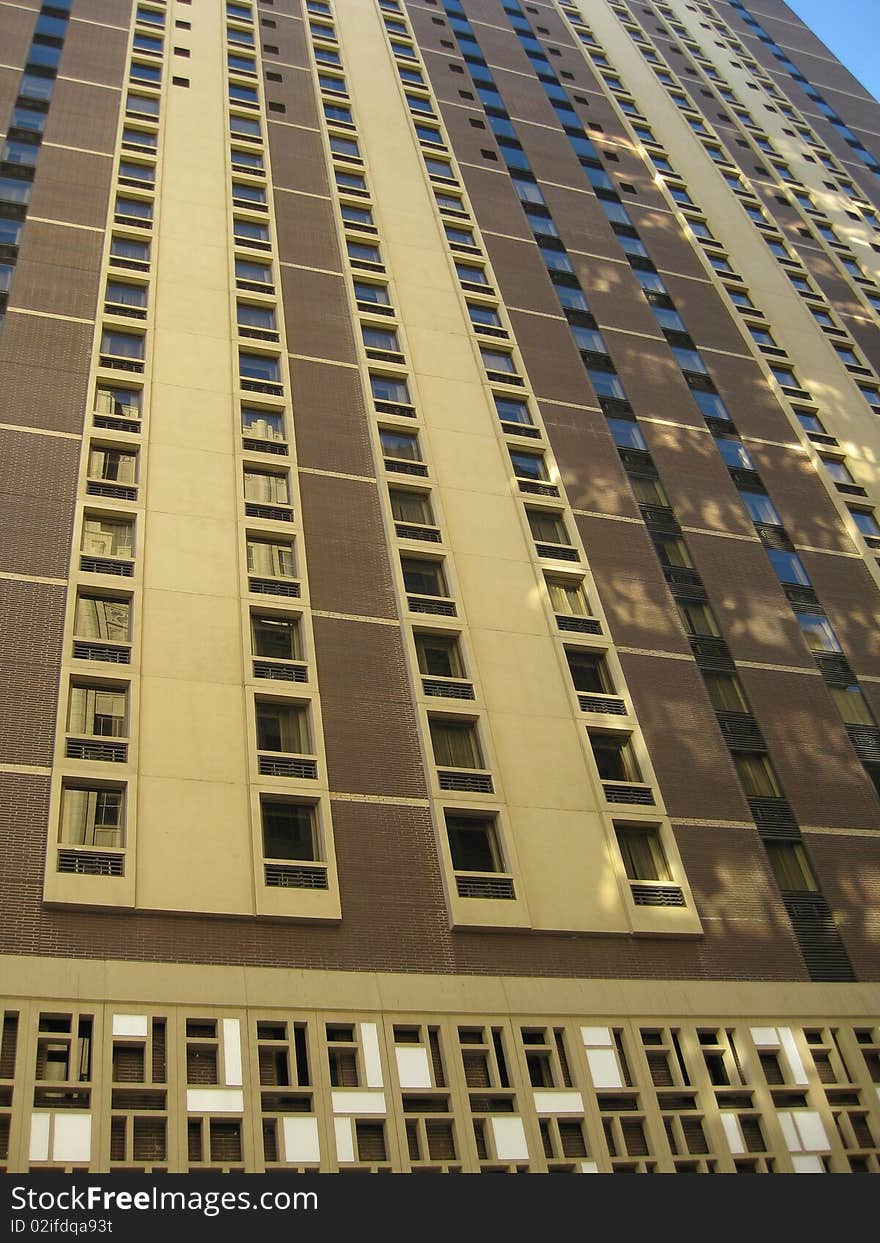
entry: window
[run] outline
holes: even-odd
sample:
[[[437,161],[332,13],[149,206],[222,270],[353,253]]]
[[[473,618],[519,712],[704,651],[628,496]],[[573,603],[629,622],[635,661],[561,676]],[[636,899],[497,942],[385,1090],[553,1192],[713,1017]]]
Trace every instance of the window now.
[[[745,447],[741,441],[726,437],[715,437],[715,443],[723,460],[728,467],[735,468],[754,470],[754,465]]]
[[[604,694],[614,694],[614,687],[609,674],[605,657],[600,653],[595,653],[577,649],[566,650],[566,656],[574,687],[578,692]]]
[[[120,847],[124,845],[123,832],[123,790],[84,786],[64,787],[62,794],[61,823],[60,839],[62,843],[78,846]]]
[[[449,179],[453,179],[453,172],[451,164],[447,161],[433,157],[425,157],[425,165],[429,175]]]
[[[389,306],[390,302],[388,291],[385,286],[357,280],[353,282],[356,299],[360,302],[365,302],[377,305]]]
[[[272,703],[257,701],[256,709],[257,746],[259,750],[292,754],[309,754],[312,748],[310,738],[307,709],[301,706],[282,703]]]
[[[429,498],[427,494],[394,488],[389,490],[389,494],[393,516],[396,521],[408,524],[423,525],[434,525],[434,519]]]
[[[265,248],[271,239],[268,225],[238,218],[234,218],[233,229],[235,240],[244,245],[257,244],[257,248]]]
[[[647,444],[637,423],[633,420],[624,419],[615,417],[608,417],[607,423],[615,444],[619,447],[623,447],[647,451]]]
[[[615,831],[627,878],[632,881],[670,881],[672,878],[664,850],[661,843],[659,830],[653,826],[625,826],[615,825]]]
[[[314,861],[318,858],[316,847],[316,808],[311,805],[264,798],[261,803],[263,846],[264,857],[282,860]]]
[[[282,505],[290,504],[288,477],[286,473],[276,473],[245,468],[244,473],[244,491],[245,499],[249,501]]]
[[[407,405],[411,404],[409,391],[405,380],[370,373],[370,384],[372,394],[375,400],[385,402]]]
[[[544,575],[554,614],[563,616],[587,617],[591,615],[582,580],[577,581]]]
[[[259,205],[265,205],[267,201],[266,192],[263,187],[239,182],[232,182],[232,195],[234,200],[245,201],[241,203],[244,207],[248,201]]]
[[[405,588],[408,593],[430,596],[447,597],[448,593],[442,563],[438,561],[432,561],[409,557],[401,557],[401,565]]]
[[[672,347],[672,353],[681,369],[688,372],[705,375],[708,372],[706,366],[700,355],[696,350],[679,347]]]
[[[367,350],[377,350],[399,354],[400,348],[396,333],[391,330],[377,328],[362,324],[362,336],[364,345]]]
[[[875,718],[860,689],[856,684],[845,687],[829,687],[829,691],[839,711],[844,722],[848,724],[872,726],[876,725]]]
[[[848,468],[843,460],[825,457],[820,458],[831,478],[838,483],[849,484],[853,484],[853,478]]]
[[[86,594],[77,596],[74,623],[74,633],[79,637],[91,639],[104,639],[115,642],[128,642],[130,634],[131,604],[128,600]]]
[[[562,518],[554,512],[528,509],[526,513],[527,518],[532,535],[537,543],[543,543],[570,546],[571,541]]]
[[[275,385],[279,383],[279,362],[277,358],[265,355],[258,355],[239,352],[239,371],[241,377]]]
[[[730,422],[731,417],[720,396],[714,393],[692,389],[691,393],[704,418],[713,418]]]
[[[687,634],[696,637],[719,637],[718,627],[711,609],[705,604],[687,601],[676,601],[681,622]]]
[[[422,460],[416,435],[397,432],[387,429],[380,429],[380,438],[383,454],[389,458],[403,459],[418,462]]]
[[[335,179],[337,187],[343,190],[348,189],[362,191],[366,191],[366,183],[364,175],[335,170]]]
[[[240,116],[234,113],[230,115],[230,129],[233,134],[239,135],[244,137],[259,138],[261,134],[260,122],[252,118]]]
[[[247,335],[247,329],[258,330],[249,335],[257,335],[257,332],[261,333],[276,332],[275,312],[272,308],[261,305],[242,303],[237,303],[237,322],[240,330],[244,330],[243,335]]]
[[[416,633],[415,642],[419,671],[426,675],[445,678],[461,678],[465,676],[459,650],[458,638],[453,635]]]
[[[118,357],[139,360],[144,359],[144,338],[138,335],[106,330],[102,333],[101,348],[101,353]]]
[[[601,333],[596,329],[587,327],[576,323],[571,325],[571,332],[578,349],[587,352],[601,354],[608,354],[607,345]]]
[[[475,284],[488,286],[489,282],[483,268],[455,261],[455,269],[459,279],[470,284]]]
[[[286,438],[283,415],[279,412],[268,411],[250,407],[242,407],[241,413],[242,421],[242,431],[247,435],[256,439],[285,442]]]
[[[107,302],[119,305],[138,308],[147,307],[147,287],[111,280],[107,283],[105,298]]]
[[[501,323],[500,317],[494,307],[480,304],[467,303],[467,308],[471,322],[476,325],[500,327]]]
[[[249,536],[247,540],[247,567],[249,573],[267,577],[293,578],[296,574],[293,544],[289,541],[276,541],[260,539]]]
[[[128,519],[116,519],[107,517],[87,516],[83,523],[81,550],[87,555],[99,557],[108,557],[133,558],[134,522]]]
[[[88,478],[128,484],[134,483],[136,479],[137,452],[94,446],[89,450]]]
[[[589,368],[588,373],[591,382],[598,396],[610,398],[617,400],[626,400],[626,394],[622,383],[615,373],[594,368]]]
[[[755,523],[778,526],[782,525],[780,517],[769,497],[763,493],[740,490],[740,496],[747,511]]]
[[[489,873],[506,871],[499,844],[495,818],[491,816],[467,816],[447,811],[445,815],[448,839],[453,868],[458,871]]]
[[[438,766],[471,769],[482,769],[484,765],[475,722],[430,717],[429,724],[435,761]]]
[[[377,265],[381,264],[381,257],[379,247],[374,245],[368,245],[347,240],[346,248],[349,259]]]
[[[532,426],[532,420],[526,401],[515,398],[502,397],[496,394],[494,400],[499,419],[503,422],[528,426]]]
[[[659,506],[668,507],[669,501],[659,480],[651,476],[635,475],[629,475],[629,481],[637,502],[641,505]]]
[[[491,350],[480,346],[480,352],[484,366],[488,371],[503,372],[509,374],[516,374],[516,367],[512,355],[503,351]]]
[[[642,782],[642,775],[629,738],[622,735],[594,733],[590,732],[589,737],[600,778],[609,781]]]
[[[781,791],[775,773],[767,756],[757,753],[734,752],[732,756],[735,767],[746,796],[750,798],[781,797]]]
[[[863,536],[871,538],[880,538],[880,527],[872,511],[854,509],[850,509],[850,513],[856,526]]]
[[[686,326],[678,312],[671,308],[659,306],[652,307],[654,315],[661,327],[665,330],[675,332],[687,332]]]
[[[329,145],[332,153],[340,156],[352,158],[360,158],[359,146],[355,140],[331,134],[329,138]]]
[[[237,279],[259,284],[272,285],[272,272],[270,266],[243,259],[235,258],[235,274]]]
[[[732,712],[745,713],[750,711],[741,683],[736,675],[723,673],[704,671],[703,677],[712,705],[716,712]]]
[[[801,561],[795,553],[777,549],[767,548],[767,555],[777,576],[783,584],[796,584],[810,587],[810,579]]]
[[[68,703],[67,728],[69,732],[101,737],[123,737],[126,733],[126,690],[72,683]]]
[[[510,449],[510,457],[515,476],[520,479],[525,479],[535,481],[547,481],[548,475],[543,455],[517,451]]]
[[[651,535],[659,559],[662,565],[671,567],[688,568],[694,568],[683,538],[672,536]]]
[[[795,617],[803,633],[808,646],[812,652],[838,652],[842,650],[831,625],[826,617],[819,615],[795,612]]]
[[[818,886],[804,846],[799,842],[766,841],[765,845],[772,870],[780,889],[784,892],[818,892]]]
[[[135,240],[115,235],[111,238],[110,253],[111,259],[135,260],[139,264],[148,263],[150,258],[150,248],[148,243]]]
[[[251,629],[253,652],[258,657],[283,660],[302,660],[300,647],[298,622],[295,618],[252,614],[251,619]]]

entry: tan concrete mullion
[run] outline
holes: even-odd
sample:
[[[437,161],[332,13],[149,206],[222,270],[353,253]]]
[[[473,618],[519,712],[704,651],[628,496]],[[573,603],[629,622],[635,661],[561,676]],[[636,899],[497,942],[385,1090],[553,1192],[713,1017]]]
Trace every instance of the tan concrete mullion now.
[[[243,1152],[248,1151],[252,1153],[251,1171],[262,1174],[266,1172],[263,1136],[262,1088],[259,1064],[259,1043],[257,1037],[257,1023],[260,1019],[259,1013],[251,1010],[243,1010],[241,1016],[242,1063],[244,1083],[249,1086],[243,1089],[245,1096],[245,1113],[242,1124]],[[293,1063],[292,1041],[288,1037],[288,1059]],[[283,1145],[283,1139],[280,1135],[279,1150]],[[291,1032],[291,1021],[288,1019],[288,1031]],[[274,1163],[270,1168],[278,1168]],[[282,1132],[279,1125],[277,1132]]]
[[[529,1162],[530,1173],[547,1173],[548,1159],[544,1152],[539,1120],[534,1101],[534,1089],[531,1083],[520,1029],[525,1026],[545,1027],[549,1025],[546,1018],[533,1019],[520,1015],[512,1015],[505,1019],[505,1030],[508,1040],[507,1061],[511,1082],[517,1093],[517,1112],[523,1123],[530,1155]]]
[[[126,502],[116,506],[89,500],[86,487],[91,437],[101,430],[94,427],[95,389],[107,369],[99,368],[100,343],[107,315],[103,308],[118,183],[110,184],[104,238],[90,367],[87,384],[87,403],[81,440],[76,509],[73,527],[61,667],[61,684],[55,728],[55,754],[44,878],[44,893],[64,900],[132,904],[134,899],[137,855],[136,810],[138,736],[137,719],[140,665],[133,660],[121,674],[128,684],[129,744],[128,761],[116,775],[125,788],[124,830],[125,834],[125,879],[107,892],[106,878],[93,878],[84,893],[83,877],[61,877],[57,871],[62,780],[66,770],[77,773],[65,759],[67,689],[78,668],[72,661],[71,646],[75,604],[79,590],[96,591],[130,588],[132,607],[131,640],[133,658],[138,648],[144,566],[144,517],[146,501],[149,393],[155,301],[156,256],[151,250],[151,269],[146,278],[148,309],[144,329],[145,343],[140,438],[130,442],[138,455],[138,499],[128,510]],[[135,523],[134,574],[128,582],[102,581],[94,582],[80,570],[82,526],[87,506],[98,512],[131,514]],[[164,131],[165,108],[160,105],[160,124],[156,158],[156,184],[152,192],[153,218],[149,235],[151,246],[155,240],[159,218],[161,179],[161,138]],[[121,153],[121,134],[126,122],[121,94],[115,151],[109,154],[115,165]],[[132,13],[124,66],[131,64],[134,17]],[[113,779],[114,773],[95,773],[95,779]],[[165,73],[157,96],[164,100]],[[104,676],[112,676],[113,670],[107,669]]]
[[[321,904],[330,918],[339,918],[339,887],[329,790],[329,781],[317,668],[296,445],[296,425],[292,399],[293,390],[282,286],[275,199],[276,188],[271,165],[270,117],[265,104],[265,78],[257,11],[254,15],[255,45],[253,51],[258,76],[259,114],[265,135],[262,147],[269,224],[272,247],[266,256],[271,266],[275,292],[265,302],[273,307],[279,336],[278,362],[284,389],[283,416],[291,434],[287,438],[287,481],[293,517],[289,532],[266,531],[267,537],[293,535],[297,573],[303,589],[296,610],[308,659],[308,682],[299,694],[293,685],[290,697],[275,687],[279,699],[306,700],[312,745],[318,764],[318,780],[303,787],[303,783],[288,787],[259,777],[256,755],[255,706],[258,695],[272,697],[273,687],[260,685],[253,675],[250,629],[251,610],[260,606],[246,589],[241,594],[249,626],[240,629],[245,673],[243,693],[247,741],[249,799],[252,815],[252,843],[254,854],[254,900],[256,909],[281,914],[264,887],[262,828],[260,821],[260,791],[318,796],[318,802],[323,861],[327,864],[328,901]],[[236,312],[238,293],[234,272],[235,248],[232,226],[234,211],[232,199],[231,141],[227,126],[224,143],[229,230],[228,237],[230,317],[233,341],[233,434],[237,522],[239,549],[249,527],[243,497],[243,471],[252,459],[243,448],[240,408],[244,400],[238,373],[238,350],[248,339],[238,337]],[[231,74],[225,63],[229,47],[224,23],[224,78],[227,96]],[[246,567],[239,565],[240,580],[249,588]],[[315,914],[315,902],[308,909],[308,914]],[[283,891],[289,900],[291,890]],[[265,604],[271,609],[271,597]],[[284,912],[296,917],[296,911]]]
[[[805,1037],[803,1025],[792,1025],[792,1034],[806,1073],[808,1081],[806,1092],[808,1107],[816,1111],[819,1115],[828,1138],[831,1168],[832,1173],[849,1173],[849,1163],[839,1131],[833,1117],[831,1104],[826,1092],[826,1086],[819,1077],[812,1055],[812,1049]]]
[[[23,1000],[4,1007],[6,1014],[11,1010],[18,1012],[18,1024],[7,1168],[8,1172],[22,1172],[27,1170],[30,1132],[30,1118],[33,1105],[33,1092],[35,1057],[33,1033],[35,1029],[35,1013],[38,1003]]]
[[[637,751],[639,763],[644,771],[647,783],[653,785],[658,800],[654,810],[653,820],[665,817],[662,798],[647,748],[637,721],[633,718],[634,724],[629,735]],[[594,776],[592,755],[584,723],[576,718],[581,735],[580,740],[587,776],[600,809],[604,804],[604,789]],[[526,529],[525,507],[518,505],[523,533],[542,596],[545,567],[537,556],[529,533]],[[569,517],[568,526],[571,538],[580,551],[580,570],[586,569],[586,574],[591,586],[590,595],[593,602],[597,599],[595,586],[576,526]],[[672,835],[664,833],[664,844],[668,857],[673,861],[676,878],[687,892],[687,882]],[[617,856],[611,813],[602,810],[601,814],[610,858],[615,861]],[[518,373],[525,377],[526,373],[516,342],[516,338],[508,323],[508,335],[513,348],[513,356],[518,362]],[[618,883],[622,885],[621,896],[630,918],[632,908],[629,886],[618,879]],[[496,421],[492,420],[496,439],[507,464],[506,445]],[[536,409],[536,398],[527,385],[518,395],[531,396],[533,412],[540,418],[540,411]],[[545,453],[551,466],[555,468],[555,458],[544,434]],[[571,512],[560,483],[561,513]],[[643,909],[639,909],[639,925],[654,923]],[[485,266],[494,288],[499,288],[487,256]],[[624,693],[632,703],[622,675],[622,670],[618,669],[618,678]],[[471,331],[469,335],[476,356],[478,342]],[[505,305],[499,294],[498,304],[506,320]],[[644,816],[644,809],[639,809],[630,817],[637,819]],[[450,159],[455,159],[454,148],[447,142]],[[479,234],[479,229],[472,212],[471,225]],[[559,669],[567,686],[567,670]],[[491,394],[491,387],[484,379],[483,388]],[[557,643],[557,659],[562,660],[561,649]],[[601,621],[605,620],[600,608],[596,612]],[[695,908],[691,899],[688,909],[693,914]],[[536,424],[543,431],[543,421]],[[459,289],[460,301],[465,301]],[[433,98],[429,84],[428,95]],[[555,622],[551,631],[555,634]]]

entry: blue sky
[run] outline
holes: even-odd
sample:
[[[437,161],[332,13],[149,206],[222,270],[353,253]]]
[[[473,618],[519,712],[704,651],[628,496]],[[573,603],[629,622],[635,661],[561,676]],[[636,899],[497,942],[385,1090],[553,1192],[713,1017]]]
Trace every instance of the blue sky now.
[[[875,97],[880,97],[880,0],[787,0],[791,8],[818,36]]]

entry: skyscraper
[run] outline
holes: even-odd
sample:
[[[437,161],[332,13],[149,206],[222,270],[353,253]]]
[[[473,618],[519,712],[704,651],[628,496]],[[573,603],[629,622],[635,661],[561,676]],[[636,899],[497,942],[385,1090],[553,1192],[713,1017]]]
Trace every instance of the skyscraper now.
[[[0,1132],[7,1169],[832,1172],[880,1170],[880,642],[877,629],[880,478],[880,108],[781,2],[414,0],[0,0],[0,289],[0,502],[0,818],[2,949]]]

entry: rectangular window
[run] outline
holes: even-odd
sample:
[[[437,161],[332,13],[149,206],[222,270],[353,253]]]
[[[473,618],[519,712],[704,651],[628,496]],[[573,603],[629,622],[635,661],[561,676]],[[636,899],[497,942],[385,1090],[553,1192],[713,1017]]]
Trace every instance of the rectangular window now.
[[[554,513],[545,511],[528,509],[526,513],[531,532],[536,542],[563,545],[570,545],[570,539],[563,520]]]
[[[684,601],[677,601],[677,606],[682,623],[687,634],[696,637],[719,637],[718,627],[711,609],[706,604]]]
[[[612,398],[618,400],[626,400],[626,394],[622,383],[616,373],[593,368],[589,368],[588,373],[591,382],[598,396]]]
[[[409,524],[434,526],[434,519],[429,498],[426,494],[399,489],[390,489],[389,494],[393,516],[396,521]]]
[[[266,577],[293,578],[296,574],[293,543],[289,541],[275,541],[259,539],[248,536],[247,541],[247,567],[249,573]]]
[[[745,713],[750,711],[741,683],[736,675],[705,671],[703,677],[712,705],[716,712],[732,712]]]
[[[804,847],[800,842],[769,841],[765,843],[770,864],[780,889],[784,892],[818,892],[818,885]]]
[[[370,377],[371,391],[374,399],[386,402],[407,405],[411,404],[408,387],[404,380],[376,374],[371,372]]]
[[[239,368],[241,377],[273,384],[279,384],[279,363],[277,358],[263,355],[256,355],[240,352],[239,357]]]
[[[744,791],[747,797],[780,797],[781,791],[775,773],[767,756],[759,753],[734,752],[732,756],[735,767]]]
[[[616,417],[608,417],[607,422],[613,441],[618,447],[635,449],[647,452],[647,443],[637,422],[633,420]]]
[[[380,438],[383,454],[388,457],[420,462],[422,460],[419,448],[417,436],[393,431],[386,429],[380,429]]]
[[[582,693],[613,694],[614,687],[609,674],[606,661],[603,655],[578,649],[571,649],[566,651],[567,662],[575,689]]]
[[[316,808],[311,805],[264,798],[261,803],[264,858],[287,860],[313,861],[318,858],[316,847],[317,841]]]
[[[627,878],[632,881],[670,881],[672,878],[658,829],[652,826],[616,826],[615,830]]]
[[[124,843],[123,819],[124,799],[122,790],[83,786],[65,787],[62,796],[60,839],[63,844],[78,846],[122,847]]]
[[[409,593],[428,596],[447,597],[448,592],[441,563],[416,558],[400,557],[405,589]]]
[[[435,761],[438,766],[472,769],[479,769],[484,767],[483,759],[479,743],[476,724],[469,721],[429,718],[429,724]]]
[[[246,500],[255,502],[282,505],[289,505],[290,501],[288,477],[286,473],[277,473],[244,468],[244,494]]]
[[[279,703],[257,702],[256,709],[257,745],[259,750],[292,754],[307,754],[311,752],[311,744],[307,709],[301,706]]]
[[[92,516],[84,518],[81,551],[91,556],[131,558],[133,554],[134,542],[134,522],[131,520]]]
[[[101,344],[101,353],[115,357],[139,360],[144,360],[144,340],[142,336],[109,330],[105,330],[102,335]]]
[[[137,454],[132,451],[97,446],[89,448],[88,476],[92,479],[109,481],[125,484],[133,484],[136,480]]]
[[[131,603],[127,600],[91,595],[78,595],[76,602],[74,625],[74,633],[79,637],[91,639],[104,639],[114,642],[128,642],[130,635]]]
[[[242,419],[242,430],[246,435],[255,439],[261,439],[282,442],[286,440],[283,415],[279,412],[267,411],[256,408],[242,407],[241,413]]]
[[[875,726],[876,722],[874,716],[861,691],[857,685],[852,685],[845,687],[829,687],[829,691],[845,723],[857,725]]]
[[[251,614],[251,630],[254,655],[268,659],[289,660],[302,660],[297,618]]]
[[[784,584],[811,585],[809,577],[800,559],[795,553],[777,549],[767,548],[767,555],[778,578]]]
[[[117,689],[72,682],[69,693],[67,727],[68,732],[100,737],[122,737],[126,735],[126,691]]]
[[[525,426],[534,426],[527,402],[523,399],[503,397],[496,394],[493,399],[500,421]]]
[[[767,494],[747,491],[740,491],[740,496],[746,509],[754,522],[767,525],[782,526],[781,519],[772,502]]]
[[[642,782],[642,775],[629,738],[621,735],[594,733],[590,733],[589,737],[600,778],[609,781]]]
[[[833,629],[827,617],[806,613],[795,612],[795,617],[803,633],[810,651],[841,652],[841,648]]]
[[[499,844],[495,818],[490,816],[466,816],[447,811],[445,815],[448,840],[453,868],[458,871],[489,873],[506,871]]]
[[[465,676],[459,650],[458,639],[453,635],[416,633],[415,640],[419,671],[426,675],[445,678],[461,678]]]
[[[586,617],[591,616],[583,582],[544,576],[554,613],[565,616]]]

